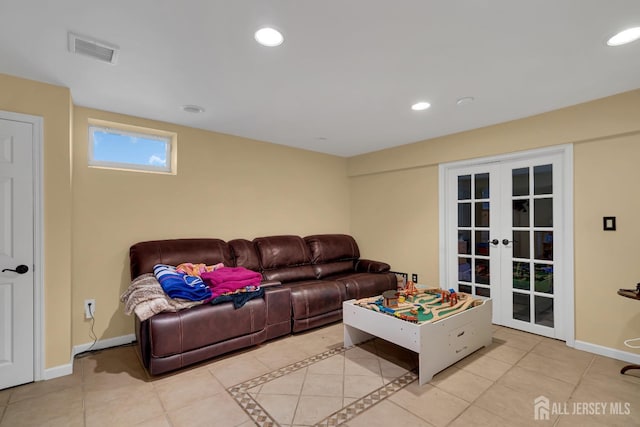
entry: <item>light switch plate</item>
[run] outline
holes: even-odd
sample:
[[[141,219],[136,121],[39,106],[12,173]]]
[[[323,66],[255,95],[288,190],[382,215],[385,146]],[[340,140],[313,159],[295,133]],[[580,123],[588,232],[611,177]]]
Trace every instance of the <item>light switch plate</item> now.
[[[603,230],[606,231],[615,231],[616,229],[616,217],[612,216],[610,217],[603,217]]]

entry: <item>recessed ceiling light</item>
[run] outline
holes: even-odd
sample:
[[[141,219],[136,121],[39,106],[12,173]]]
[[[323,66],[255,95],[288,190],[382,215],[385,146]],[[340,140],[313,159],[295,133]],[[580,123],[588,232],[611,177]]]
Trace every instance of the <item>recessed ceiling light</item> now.
[[[459,98],[456,102],[457,105],[460,106],[466,105],[471,103],[475,100],[474,99],[473,97],[461,97],[463,98]]]
[[[202,113],[206,110],[202,107],[197,105],[184,105],[180,108],[184,111],[190,113]]]
[[[259,43],[264,46],[271,47],[279,46],[283,43],[284,39],[283,34],[273,28],[269,27],[264,27],[255,32],[254,39]]]
[[[609,46],[618,46],[633,42],[634,41],[640,39],[640,27],[633,27],[620,32],[608,39],[607,44]]]
[[[415,111],[421,111],[430,108],[431,104],[427,102],[422,101],[416,103],[411,106],[411,109]]]

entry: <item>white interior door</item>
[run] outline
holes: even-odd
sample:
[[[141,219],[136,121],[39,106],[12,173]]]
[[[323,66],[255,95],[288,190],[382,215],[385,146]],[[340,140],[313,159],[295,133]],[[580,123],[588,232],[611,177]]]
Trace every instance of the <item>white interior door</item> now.
[[[445,185],[444,239],[445,263],[444,286],[468,293],[493,299],[493,323],[555,338],[567,339],[567,328],[564,323],[573,313],[572,302],[565,297],[572,291],[573,281],[567,279],[570,262],[566,257],[568,241],[565,225],[566,196],[564,190],[563,154],[555,153],[524,156],[447,167],[444,177]]]
[[[0,118],[0,271],[0,311],[0,389],[34,381],[34,226],[33,123]]]

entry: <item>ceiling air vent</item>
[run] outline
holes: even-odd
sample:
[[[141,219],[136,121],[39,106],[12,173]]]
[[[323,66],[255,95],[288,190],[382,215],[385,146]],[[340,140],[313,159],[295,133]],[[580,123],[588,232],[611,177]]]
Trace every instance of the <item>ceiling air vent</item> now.
[[[119,48],[114,45],[94,39],[69,32],[68,35],[68,47],[70,52],[85,55],[104,62],[115,64],[119,53]]]

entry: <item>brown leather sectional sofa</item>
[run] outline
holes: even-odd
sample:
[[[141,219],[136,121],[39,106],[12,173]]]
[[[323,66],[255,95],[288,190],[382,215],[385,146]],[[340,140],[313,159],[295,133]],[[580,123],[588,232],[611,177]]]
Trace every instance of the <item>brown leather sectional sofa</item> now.
[[[232,302],[213,305],[205,304],[175,313],[161,313],[141,322],[137,318],[135,327],[139,354],[144,365],[150,374],[156,375],[196,363],[227,352],[258,344],[270,339],[342,320],[342,302],[348,299],[372,296],[397,287],[397,281],[388,264],[361,259],[357,244],[351,236],[336,234],[305,236],[274,236],[257,238],[252,241],[241,239],[226,241],[211,238],[162,240],[136,243],[130,249],[130,266],[132,279],[142,274],[152,272],[155,264],[177,265],[184,262],[203,263],[210,265],[221,262],[228,266],[240,266],[259,272],[263,275],[264,298],[249,300],[242,308],[234,309]]]

